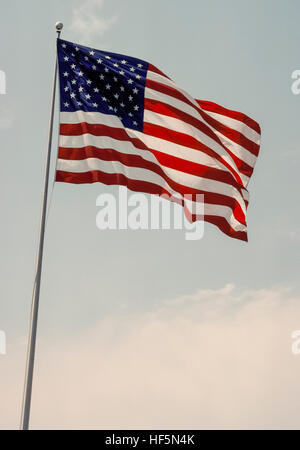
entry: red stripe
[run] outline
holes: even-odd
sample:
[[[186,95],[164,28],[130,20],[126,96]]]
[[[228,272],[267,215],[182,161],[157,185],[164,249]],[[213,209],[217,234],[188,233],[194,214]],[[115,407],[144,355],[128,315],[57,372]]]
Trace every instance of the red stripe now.
[[[234,119],[246,124],[249,128],[251,128],[255,131],[260,135],[261,133],[261,129],[258,123],[243,113],[227,109],[213,102],[196,99],[201,108],[208,111],[215,112]]]
[[[183,94],[176,88],[147,78],[146,81],[146,87],[155,90],[164,94],[170,96],[179,100],[194,108],[197,112],[199,112],[199,108],[195,105]]]
[[[143,181],[132,180],[121,174],[108,174],[104,172],[96,171],[91,171],[83,173],[73,173],[62,171],[56,171],[56,182],[64,182],[76,184],[80,184],[100,182],[109,185],[122,185],[127,186],[127,188],[133,191],[159,195],[169,195],[169,193],[159,186],[155,184]],[[232,229],[225,218],[214,216],[204,216],[205,221],[215,224],[222,231],[226,234],[234,238],[245,241],[247,240],[247,236],[246,232],[238,232]]]
[[[145,109],[149,110],[153,112],[182,120],[183,122],[193,126],[198,129],[202,132],[206,132],[203,129],[202,122],[198,120],[186,113],[181,111],[174,107],[158,101],[150,99],[145,99]],[[250,177],[254,169],[234,154],[226,147],[226,150],[229,154],[236,165],[240,172],[249,177]],[[238,173],[217,153],[208,147],[204,147],[203,151],[210,156],[216,159],[220,162],[230,170],[230,172],[235,174],[237,179],[240,184],[243,184]],[[215,136],[209,136],[212,137],[215,141]]]
[[[227,149],[227,151],[231,157],[234,162],[241,173],[249,178],[251,177],[253,172],[254,168],[250,166],[244,161],[237,157],[231,150]]]
[[[66,160],[83,160],[87,158],[96,158],[107,161],[118,161],[128,167],[136,167],[149,170],[161,176],[169,185],[175,191],[183,195],[191,194],[193,199],[196,200],[196,194],[204,194],[206,202],[210,204],[218,204],[229,207],[233,212],[235,218],[240,222],[245,225],[245,215],[239,203],[232,197],[221,194],[212,193],[204,190],[190,188],[176,182],[172,179],[168,177],[160,166],[152,162],[145,160],[140,155],[129,155],[121,153],[113,149],[100,149],[92,146],[88,146],[83,148],[59,148],[58,158]]]
[[[180,118],[185,121],[184,117],[192,124],[208,136],[215,141],[232,157],[232,152],[224,145],[220,139],[205,123],[207,114],[191,102],[181,93],[176,89],[172,87],[147,79],[146,84],[150,88],[158,91],[184,102],[188,105],[194,108],[199,114],[203,120],[193,118],[194,117],[175,108],[170,105],[170,109],[176,109],[180,114]],[[238,172],[233,169],[230,165],[227,165],[235,176],[238,182],[243,186],[243,183]],[[237,167],[242,169],[245,163],[235,156],[233,160],[238,162],[241,161]],[[251,146],[252,151],[257,151],[256,144],[252,143],[254,147]],[[245,172],[243,173],[248,175],[249,171],[249,167],[245,167]],[[191,121],[192,117],[194,120],[194,122]],[[222,157],[218,157],[223,161]],[[148,98],[146,102],[150,101]]]
[[[123,141],[131,142],[137,149],[150,151],[161,165],[167,167],[197,176],[201,176],[209,179],[226,183],[236,188],[243,198],[241,186],[235,180],[229,172],[185,160],[185,159],[163,153],[151,148],[147,147],[142,141],[137,138],[131,138],[124,129],[110,127],[105,125],[89,124],[84,122],[79,124],[61,124],[60,129],[61,135],[81,135],[87,133],[97,136],[106,136]],[[171,131],[159,126],[148,124],[144,124],[144,133],[154,136],[161,137],[170,141],[192,148],[192,143],[190,140],[202,150],[204,146],[196,140],[182,133]],[[215,157],[214,152],[206,146],[207,152],[210,156]],[[84,157],[77,159],[86,159]],[[164,132],[168,133],[167,137]]]
[[[206,122],[215,129],[219,129],[221,133],[228,137],[238,144],[245,148],[253,154],[257,156],[259,152],[260,146],[247,138],[243,135],[237,131],[224,126],[219,122],[212,118],[200,108],[199,108],[190,101],[179,91],[175,88],[147,79],[146,82],[146,86],[152,89],[177,99],[183,102],[192,107],[199,113],[202,118],[204,122],[198,120],[201,127],[201,131],[203,132],[220,144],[227,152],[228,149],[222,142],[219,138],[205,123]]]
[[[233,129],[226,126],[207,114],[202,110],[201,114],[204,120],[208,123],[215,129],[225,136],[237,144],[246,149],[254,155],[258,157],[260,146],[239,132]]]
[[[168,78],[166,79],[171,79],[159,69],[155,66],[149,63],[148,68],[149,71],[156,73],[163,76],[164,77]]]
[[[215,225],[223,232],[229,236],[243,241],[248,242],[247,232],[239,231],[235,231],[226,220],[225,218],[217,216],[213,216],[205,215],[204,218],[205,221]]]
[[[186,134],[168,129],[159,125],[156,125],[145,122],[143,132],[148,135],[167,140],[174,143],[196,150],[201,151],[223,162],[223,161],[218,154],[218,158],[216,158],[215,153],[208,147],[193,137]],[[238,183],[237,182],[233,185],[241,192],[241,188],[242,182]]]
[[[104,125],[82,122],[77,124],[61,124],[60,129],[60,134],[63,135],[73,136],[85,134],[87,133],[96,136],[106,136],[123,141],[131,142],[136,148],[149,151],[155,155],[157,159],[163,160],[165,166],[188,173],[200,176],[204,171],[208,178],[218,181],[222,181],[233,186],[242,194],[241,186],[236,181],[230,172],[220,169],[216,169],[180,158],[160,152],[145,145],[140,139],[130,137],[124,129],[111,127]],[[200,142],[201,150],[213,158],[220,160],[220,156]],[[178,136],[175,136],[175,143],[179,143]],[[152,124],[147,124],[146,129],[150,128]]]

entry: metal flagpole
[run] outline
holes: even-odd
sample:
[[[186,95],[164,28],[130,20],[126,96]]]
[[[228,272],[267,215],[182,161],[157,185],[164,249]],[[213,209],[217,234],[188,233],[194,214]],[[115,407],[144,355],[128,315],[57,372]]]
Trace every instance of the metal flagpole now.
[[[47,205],[48,190],[52,140],[55,101],[57,70],[57,51],[56,53],[52,97],[49,129],[48,148],[46,158],[43,196],[38,247],[36,269],[36,275],[34,284],[32,301],[30,323],[27,357],[24,388],[21,421],[20,428],[23,430],[28,430],[29,426],[31,399],[35,354],[38,314],[40,289],[43,255],[45,228]],[[62,22],[56,22],[56,28],[59,39],[63,26]]]

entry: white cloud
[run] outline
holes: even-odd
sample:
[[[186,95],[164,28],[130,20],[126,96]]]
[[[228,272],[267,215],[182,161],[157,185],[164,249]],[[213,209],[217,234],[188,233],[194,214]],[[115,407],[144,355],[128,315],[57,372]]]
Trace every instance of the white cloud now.
[[[71,31],[76,33],[82,38],[88,40],[95,36],[102,36],[117,20],[116,16],[105,18],[104,19],[103,14],[104,0],[86,0],[80,7],[74,8],[73,13],[72,21],[70,27]]]
[[[50,343],[39,340],[32,411],[32,423],[33,427],[62,428],[100,428],[104,429],[171,428],[300,428],[299,408],[300,388],[300,355],[294,355],[291,350],[292,343],[291,332],[300,328],[300,297],[295,296],[288,289],[273,289],[240,291],[231,284],[219,290],[200,290],[194,294],[167,301],[158,309],[150,313],[140,313],[135,315],[110,317],[100,322],[96,327],[70,339]],[[14,425],[21,393],[22,361],[16,357],[14,361],[8,362],[1,370],[3,380],[0,387],[0,395],[7,405],[1,408],[0,421],[2,427]]]

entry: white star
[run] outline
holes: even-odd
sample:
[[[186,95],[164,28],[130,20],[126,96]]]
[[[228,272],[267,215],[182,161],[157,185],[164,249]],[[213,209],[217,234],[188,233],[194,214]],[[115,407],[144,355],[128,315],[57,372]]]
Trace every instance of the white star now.
[[[98,64],[101,64],[103,60],[99,58],[97,61]]]
[[[79,77],[83,76],[83,72],[81,70],[79,73],[78,71],[78,76],[81,76]]]
[[[140,68],[142,68],[144,66],[141,64],[136,65]]]
[[[118,79],[119,78],[115,77],[113,78],[116,83],[118,80]]]
[[[74,85],[78,83],[77,82],[74,78],[72,81],[73,86]]]
[[[110,56],[106,55],[105,58],[110,60],[112,58]]]
[[[94,88],[94,92],[98,93],[99,91],[99,89],[98,88]]]
[[[65,92],[69,91],[69,87],[67,86],[64,88]]]
[[[65,102],[64,105],[65,107],[69,107],[69,103],[67,102]]]
[[[75,98],[76,94],[75,93],[71,93],[70,96],[71,98]]]
[[[124,58],[121,62],[122,64],[126,64],[127,62]]]
[[[97,103],[93,103],[93,105],[96,109],[98,106],[98,104]]]
[[[134,72],[135,70],[134,66],[133,68],[132,66],[130,69],[131,72]]]
[[[70,54],[73,56],[71,57],[75,57],[75,54],[74,53]]]
[[[109,85],[111,84],[107,84],[106,86],[106,90],[107,88],[109,90],[111,86]]]
[[[104,80],[104,75],[102,74],[98,77],[102,80]]]
[[[122,71],[118,72],[122,75],[124,75],[124,71]]]
[[[138,125],[136,121],[133,121],[133,124],[137,126]]]
[[[116,63],[114,63],[113,65],[114,67],[118,67],[120,66]]]
[[[131,95],[128,97],[130,102],[131,101],[133,100],[133,97]]]
[[[134,115],[130,112],[128,115],[131,117]]]
[[[92,67],[93,70],[96,70],[97,68],[94,64]]]
[[[88,85],[89,85],[93,82],[90,80],[88,80],[86,81]]]
[[[85,95],[86,99],[90,99],[91,98],[90,94],[87,94]]]
[[[84,88],[82,86],[80,87],[79,88],[79,92],[83,92]]]
[[[135,111],[138,111],[139,110],[139,106],[137,105],[135,105],[134,108]]]
[[[117,93],[113,96],[117,99],[119,98],[119,95]]]
[[[82,106],[82,102],[78,101],[77,100],[77,104],[80,106]]]
[[[109,106],[109,110],[113,110],[113,107],[111,106]]]
[[[64,77],[68,77],[69,75],[69,73],[68,72],[64,72],[63,76],[64,74]]]
[[[138,89],[136,88],[134,88],[133,91],[134,94],[137,94],[138,93]]]
[[[109,72],[109,70],[106,66],[104,70],[106,71],[104,72]]]
[[[62,44],[62,47],[65,48],[66,48],[66,44]]]
[[[65,56],[67,57],[64,57],[65,62],[66,61],[69,61],[69,57]]]
[[[132,78],[131,80],[130,78],[128,81],[128,84],[132,84],[133,82]]]
[[[126,89],[122,86],[120,86],[120,90],[123,91]]]
[[[75,49],[78,53],[79,49],[78,46],[77,48],[76,46]]]
[[[93,55],[94,57],[95,53],[94,51],[90,51],[89,53],[92,57]]]
[[[102,99],[105,103],[107,101],[106,97],[102,97]]]
[[[123,102],[119,105],[122,107],[125,107],[125,104]]]
[[[75,63],[74,65],[73,63],[71,66],[72,69],[75,69],[76,67]]]
[[[140,75],[136,75],[136,78],[139,79],[142,77]]]
[[[84,59],[87,61],[89,60],[89,59],[86,55]]]

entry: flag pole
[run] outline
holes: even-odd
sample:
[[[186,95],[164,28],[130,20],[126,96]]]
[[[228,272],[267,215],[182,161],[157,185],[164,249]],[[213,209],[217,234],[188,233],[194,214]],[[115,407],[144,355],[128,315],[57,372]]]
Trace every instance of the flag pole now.
[[[49,127],[48,148],[46,158],[44,180],[44,185],[42,206],[40,224],[39,239],[37,255],[36,270],[33,292],[31,310],[29,337],[28,342],[27,357],[23,398],[21,418],[20,429],[24,430],[28,430],[29,426],[31,401],[35,354],[37,328],[40,290],[44,242],[46,217],[47,207],[48,191],[51,151],[52,143],[53,125],[55,100],[57,73],[57,52],[56,50],[55,65],[51,105]],[[56,23],[57,38],[59,38],[64,25],[60,22]]]

